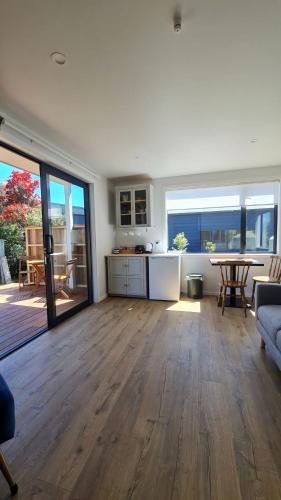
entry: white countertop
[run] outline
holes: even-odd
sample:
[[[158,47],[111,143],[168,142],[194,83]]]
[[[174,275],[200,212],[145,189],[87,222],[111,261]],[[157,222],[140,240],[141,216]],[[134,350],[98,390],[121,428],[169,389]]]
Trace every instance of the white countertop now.
[[[107,257],[154,257],[152,258],[161,257],[180,257],[181,254],[170,252],[168,253],[145,253],[139,254],[133,253],[129,253],[109,254],[105,256]]]

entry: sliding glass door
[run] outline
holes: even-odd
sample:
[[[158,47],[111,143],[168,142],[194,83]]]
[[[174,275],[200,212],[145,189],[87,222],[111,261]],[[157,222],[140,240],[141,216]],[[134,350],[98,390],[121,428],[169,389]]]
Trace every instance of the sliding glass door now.
[[[46,165],[41,165],[44,243],[48,313],[48,323],[51,327],[91,302],[92,296],[90,248],[89,227],[89,196],[87,184],[71,176]]]

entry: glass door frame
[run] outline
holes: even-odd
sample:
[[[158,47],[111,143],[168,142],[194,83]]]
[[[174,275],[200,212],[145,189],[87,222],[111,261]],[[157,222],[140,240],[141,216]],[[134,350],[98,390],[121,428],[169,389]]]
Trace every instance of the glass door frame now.
[[[92,262],[91,253],[91,233],[89,185],[85,182],[44,162],[40,162],[40,173],[42,201],[42,217],[43,231],[46,278],[47,315],[48,319],[48,328],[52,328],[66,319],[72,316],[93,302]],[[57,316],[56,311],[55,296],[53,292],[54,288],[52,268],[52,260],[48,254],[47,250],[49,243],[49,236],[51,233],[51,225],[49,219],[49,207],[50,195],[47,177],[52,176],[75,185],[77,185],[84,189],[85,215],[85,232],[87,276],[87,283],[88,297],[82,302]]]
[[[89,184],[57,168],[50,165],[34,155],[27,153],[19,148],[0,139],[0,146],[14,153],[39,164],[40,172],[41,196],[42,219],[43,235],[43,245],[45,249],[46,238],[45,236],[48,229],[48,214],[46,201],[43,202],[43,196],[47,194],[46,174],[44,177],[44,170],[49,172],[53,175],[56,176],[85,188],[85,219],[86,253],[86,258],[88,273],[87,272],[88,299],[62,314],[54,320],[54,318],[51,310],[50,299],[48,295],[50,288],[46,286],[47,312],[47,325],[15,347],[7,351],[0,359],[10,354],[49,330],[54,326],[75,314],[89,305],[93,303],[93,273],[91,243],[91,228],[90,209]],[[46,281],[48,281],[47,269],[45,265]],[[45,181],[45,186],[43,191],[42,185]]]

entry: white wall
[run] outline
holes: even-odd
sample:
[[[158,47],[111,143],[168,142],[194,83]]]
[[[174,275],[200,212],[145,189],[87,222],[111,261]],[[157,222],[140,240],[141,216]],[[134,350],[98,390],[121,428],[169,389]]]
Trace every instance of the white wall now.
[[[211,187],[238,184],[277,181],[281,181],[281,167],[272,167],[248,169],[193,175],[188,176],[172,177],[153,180],[154,192],[153,213],[154,211],[154,226],[151,228],[138,228],[133,235],[126,236],[123,229],[117,229],[115,243],[118,246],[132,246],[140,243],[160,241],[159,251],[167,251],[167,237],[165,199],[166,190]],[[215,267],[211,267],[209,260],[210,256],[205,254],[187,254],[181,256],[181,283],[182,291],[186,291],[186,286],[185,275],[190,272],[199,272],[204,274],[205,278],[205,287],[206,293],[212,294],[217,293],[219,277],[219,269]],[[253,275],[267,274],[268,269],[269,257],[258,255],[258,260],[265,262],[265,267],[257,267],[252,269],[250,277]],[[280,253],[281,230],[281,208],[279,205],[278,224],[278,235],[279,251]]]
[[[111,202],[112,194],[111,185],[105,178],[99,177],[90,187],[91,216],[92,238],[93,271],[94,291],[94,301],[99,302],[107,297],[106,290],[106,278],[105,255],[112,252],[111,251],[114,244],[114,222],[112,219],[112,211]]]
[[[204,293],[207,295],[217,294],[218,290],[218,284],[221,279],[220,276],[220,268],[217,266],[212,267],[209,260],[211,256],[207,254],[186,254],[181,256],[181,289],[185,294],[187,289],[186,278],[186,274],[191,273],[202,273],[204,276]],[[256,255],[251,254],[250,257],[263,263],[265,267],[251,267],[248,278],[248,286],[246,292],[246,296],[251,296],[252,290],[252,276],[268,275],[270,260],[269,256],[256,254]],[[229,254],[217,254],[212,257],[229,258]],[[231,254],[231,258],[240,257],[241,259],[241,254]]]

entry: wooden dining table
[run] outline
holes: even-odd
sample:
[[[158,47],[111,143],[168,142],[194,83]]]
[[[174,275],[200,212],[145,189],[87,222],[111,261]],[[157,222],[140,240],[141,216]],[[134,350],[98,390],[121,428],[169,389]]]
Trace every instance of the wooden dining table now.
[[[236,267],[243,262],[250,264],[250,266],[257,266],[261,267],[265,264],[255,259],[243,258],[210,258],[210,262],[212,266],[228,265],[230,269],[230,281],[236,281]],[[236,294],[236,288],[230,288],[230,294],[226,297],[225,306],[228,307],[242,307],[241,300]]]
[[[32,265],[35,271],[34,287],[36,291],[39,289],[40,283],[46,282],[45,281],[45,267],[44,260],[42,259],[38,259],[28,258],[28,260],[27,261],[29,265]]]

